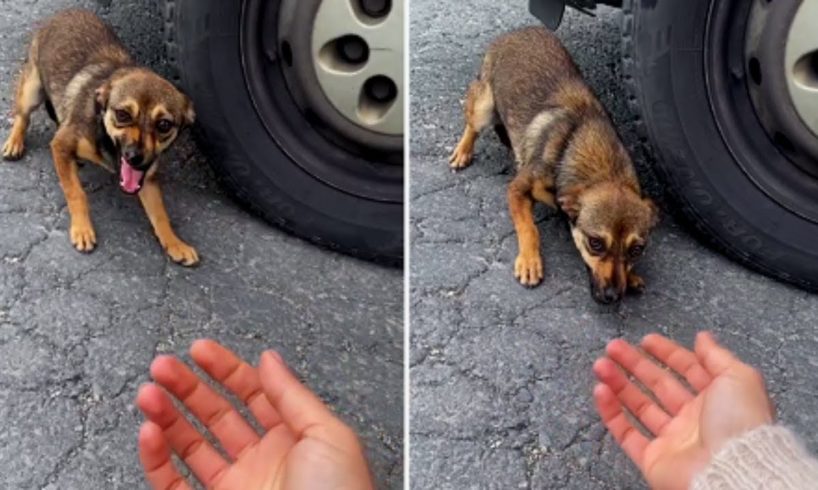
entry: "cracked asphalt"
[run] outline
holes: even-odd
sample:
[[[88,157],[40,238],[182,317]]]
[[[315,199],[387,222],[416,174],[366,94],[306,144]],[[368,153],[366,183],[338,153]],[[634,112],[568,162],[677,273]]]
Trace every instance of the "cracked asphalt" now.
[[[412,150],[411,229],[411,470],[412,488],[570,488],[643,488],[639,474],[606,433],[592,407],[592,364],[608,340],[621,336],[635,342],[648,332],[659,331],[689,345],[698,329],[712,329],[725,344],[764,372],[781,420],[797,430],[812,451],[818,452],[818,385],[814,374],[818,364],[818,298],[746,270],[697,243],[667,212],[640,267],[649,286],[644,296],[628,298],[617,310],[597,306],[589,296],[585,272],[562,219],[547,210],[538,210],[547,278],[539,288],[527,290],[517,284],[511,271],[517,247],[504,196],[512,160],[492,132],[479,140],[474,165],[457,175],[449,172],[446,159],[462,131],[462,102],[467,84],[477,74],[484,47],[498,34],[538,22],[527,13],[527,1],[437,2],[433,0],[413,0],[411,14]],[[649,171],[654,157],[636,135],[620,77],[620,12],[605,7],[593,18],[569,11],[558,33],[611,113],[639,168],[646,190],[661,201],[661,187]]]
[[[43,111],[38,111],[27,139],[28,152],[22,162],[0,163],[0,488],[29,489],[145,488],[136,450],[136,436],[141,417],[132,402],[139,384],[146,381],[149,362],[158,353],[184,354],[193,340],[203,337],[215,338],[254,362],[264,348],[277,348],[304,380],[361,433],[380,488],[402,488],[403,472],[403,278],[400,270],[386,269],[319,249],[272,228],[239,209],[218,187],[191,139],[181,138],[166,161],[164,188],[170,215],[181,237],[197,246],[203,261],[199,268],[188,270],[169,263],[156,242],[139,203],[120,194],[112,176],[100,169],[87,167],[81,172],[89,196],[100,245],[92,255],[80,255],[71,248],[67,235],[67,212],[47,147],[54,128]],[[5,0],[0,11],[0,138],[9,134],[12,89],[33,23],[60,8],[81,5],[98,10],[112,23],[139,60],[167,75],[162,46],[160,9],[157,0],[125,1]]]

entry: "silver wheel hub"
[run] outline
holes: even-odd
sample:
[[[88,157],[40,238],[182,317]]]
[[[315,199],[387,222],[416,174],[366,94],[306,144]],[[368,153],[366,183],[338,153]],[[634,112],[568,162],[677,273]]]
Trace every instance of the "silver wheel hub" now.
[[[753,0],[749,13],[744,41],[747,85],[756,114],[765,130],[778,148],[789,157],[799,160],[808,157],[814,160],[818,159],[818,38],[814,34],[818,10],[818,2],[812,1],[794,2],[779,2],[764,0]],[[815,171],[810,163],[810,171]]]
[[[361,127],[371,131],[389,135],[402,135],[404,120],[404,75],[403,46],[404,2],[399,0],[394,3],[382,0],[329,0],[322,2],[316,14],[312,34],[312,55],[316,77],[323,92],[335,109],[346,118]]]
[[[798,114],[804,123],[814,134],[818,137],[818,32],[818,2],[812,1],[804,1],[799,8],[791,24],[785,52],[785,64],[789,93]]]

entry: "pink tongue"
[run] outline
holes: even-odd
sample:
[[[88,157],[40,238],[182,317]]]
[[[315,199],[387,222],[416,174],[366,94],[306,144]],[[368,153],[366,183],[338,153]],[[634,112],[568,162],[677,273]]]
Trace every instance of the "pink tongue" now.
[[[120,187],[126,192],[132,194],[138,192],[141,187],[140,183],[144,172],[136,170],[129,164],[125,157],[121,158],[120,179]]]

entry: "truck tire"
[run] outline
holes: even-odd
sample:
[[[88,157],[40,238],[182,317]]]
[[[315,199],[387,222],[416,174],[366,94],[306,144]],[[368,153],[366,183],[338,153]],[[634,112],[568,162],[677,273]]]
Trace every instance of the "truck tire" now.
[[[376,102],[368,99],[373,89],[368,85],[353,102],[367,103],[367,121],[353,121],[357,113],[347,111],[347,118],[338,107],[348,102],[325,90],[333,87],[319,83],[313,63],[336,63],[342,48],[327,41],[329,62],[312,49],[311,33],[318,30],[324,2],[317,0],[247,0],[226,2],[222,0],[166,0],[164,5],[166,46],[170,62],[176,67],[179,84],[195,102],[199,140],[222,183],[237,200],[269,222],[322,246],[367,259],[400,266],[403,255],[403,78],[389,58],[375,58],[376,49],[379,56],[403,57],[401,46],[368,46],[365,31],[350,17],[349,36],[354,42],[351,53],[357,57],[356,73],[369,73],[370,80],[379,74]],[[372,22],[403,26],[403,2],[397,1]],[[393,126],[383,130],[382,120],[389,119]],[[359,58],[366,49],[369,60]],[[394,123],[399,110],[400,128]]]
[[[679,215],[711,246],[752,269],[811,291],[818,289],[818,137],[806,127],[785,87],[792,65],[780,39],[796,29],[800,1],[689,0],[684,2],[645,0],[627,0],[623,6],[623,65],[631,109],[640,120],[637,125],[658,154],[657,171]]]

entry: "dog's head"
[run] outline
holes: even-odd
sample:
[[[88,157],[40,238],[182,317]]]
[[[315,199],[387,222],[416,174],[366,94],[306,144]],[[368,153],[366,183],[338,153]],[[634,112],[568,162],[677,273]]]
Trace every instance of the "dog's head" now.
[[[184,127],[192,124],[196,118],[192,102],[172,84],[152,71],[142,68],[121,70],[96,90],[96,108],[102,119],[105,131],[118,151],[117,166],[121,189],[128,194],[135,194],[143,187],[145,177],[160,154],[170,146]]]
[[[650,199],[642,197],[638,191],[629,187],[610,182],[606,182],[583,189],[574,189],[560,197],[560,205],[569,217],[574,241],[588,269],[592,296],[598,302],[608,304],[620,301],[628,288],[628,276],[635,263],[642,255],[647,245],[649,233],[658,221],[658,209]]]

